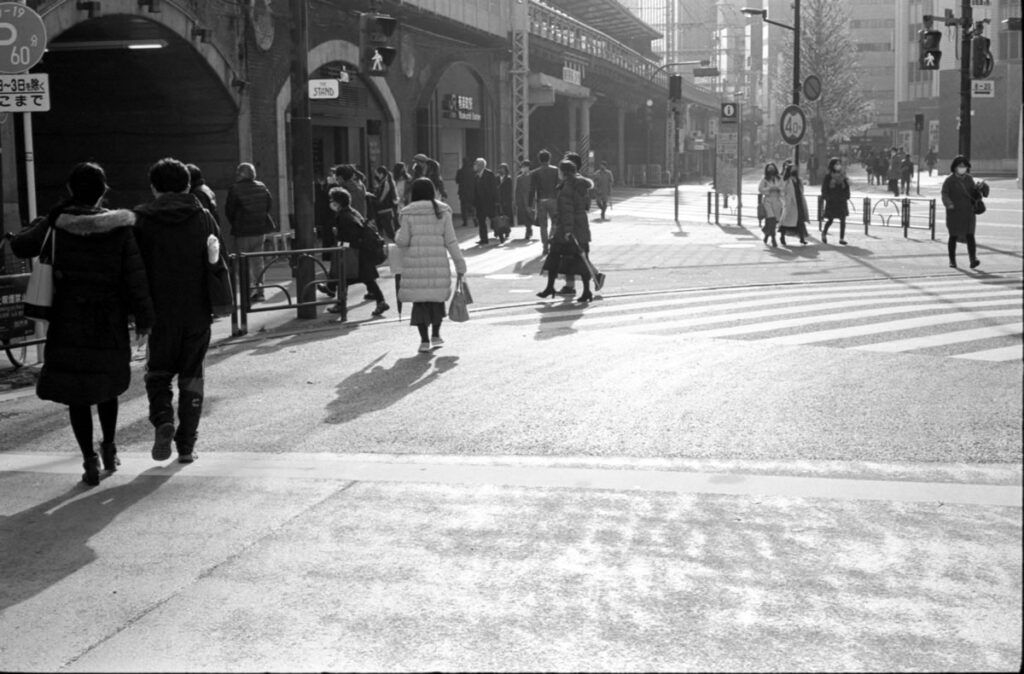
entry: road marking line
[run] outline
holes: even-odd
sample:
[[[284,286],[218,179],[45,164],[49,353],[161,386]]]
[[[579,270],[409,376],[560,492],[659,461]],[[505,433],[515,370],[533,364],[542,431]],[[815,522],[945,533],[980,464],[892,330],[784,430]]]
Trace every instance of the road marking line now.
[[[768,338],[762,341],[778,344],[796,345],[884,333],[900,330],[932,326],[963,321],[972,321],[982,318],[999,318],[1022,315],[1022,309],[1009,309],[1009,310],[962,312],[935,315],[857,326],[852,326],[799,334]]]
[[[293,453],[279,454],[203,452],[199,461],[184,468],[174,463],[159,465],[128,454],[118,472],[105,479],[98,489],[124,483],[124,479],[142,476],[162,477],[173,474],[174,479],[207,478],[289,480],[325,480],[406,483],[429,483],[471,487],[494,485],[552,489],[572,489],[784,497],[899,502],[932,502],[1022,508],[1022,490],[1019,484],[1012,485],[839,478],[667,470],[561,467],[549,465],[500,465],[444,461],[416,460],[402,461],[328,454]],[[0,472],[27,472],[78,476],[81,472],[80,459],[68,454],[0,454]]]
[[[1021,345],[1016,345],[1012,346],[1000,347],[969,353],[959,354],[951,357],[956,358],[982,361],[997,362],[1002,362],[1014,360],[1019,360],[1024,358],[1024,352]]]
[[[1024,334],[1024,326],[1020,322],[949,332],[945,332],[932,335],[853,346],[851,349],[878,352],[887,352],[892,353],[930,347],[948,345],[996,337],[1017,336]]]
[[[830,300],[826,303],[795,305],[786,310],[770,309],[775,304],[789,305],[794,299],[794,292],[747,290],[743,292],[716,295],[706,294],[643,302],[598,304],[566,311],[564,316],[545,316],[545,324],[572,323],[586,313],[588,325],[617,322],[625,313],[634,314],[641,310],[671,307],[663,311],[654,311],[650,315],[667,316],[699,312],[729,311],[758,307],[766,315],[833,308],[850,308],[880,301],[888,304],[917,302],[922,300],[921,294],[908,289],[891,289],[873,292],[850,292],[845,287],[842,292],[823,293],[819,290],[814,293],[795,293],[800,300],[820,300],[815,294],[827,294]],[[1005,297],[1007,301],[1021,297],[1017,289],[994,290],[972,287],[946,291],[941,297],[951,298],[951,307],[959,300],[977,297]],[[537,320],[537,315],[516,313],[512,314],[492,314],[478,318],[477,323],[531,323]],[[835,300],[850,297],[859,299],[840,303]],[[732,299],[742,299],[742,302],[724,302]],[[603,314],[615,314],[602,318],[595,318]],[[691,308],[685,305],[700,305]]]

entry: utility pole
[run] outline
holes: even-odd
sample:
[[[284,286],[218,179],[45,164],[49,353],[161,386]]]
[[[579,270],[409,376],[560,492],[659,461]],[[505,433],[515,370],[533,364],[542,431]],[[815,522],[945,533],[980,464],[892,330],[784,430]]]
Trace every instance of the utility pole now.
[[[793,97],[792,104],[799,107],[800,101],[800,93],[801,87],[800,72],[801,50],[800,46],[801,40],[801,17],[800,0],[794,0],[793,5],[794,13],[793,34],[794,32]],[[798,143],[794,145],[794,168],[799,169],[800,159],[800,145]],[[964,0],[966,3],[970,0]]]
[[[973,18],[971,0],[961,0],[961,88],[960,95],[961,99],[958,154],[970,159],[971,149],[971,101],[972,95],[971,58],[971,39],[973,35]]]
[[[292,91],[291,109],[292,171],[294,207],[295,248],[301,250],[315,247],[314,222],[312,135],[310,106],[307,89],[308,74],[308,27],[307,0],[290,0],[293,34],[293,51],[291,69]],[[314,261],[307,256],[299,256],[296,279],[298,303],[297,318],[312,319],[317,317],[317,307],[313,305],[301,306],[302,303],[315,301],[315,289],[313,283],[315,278]]]

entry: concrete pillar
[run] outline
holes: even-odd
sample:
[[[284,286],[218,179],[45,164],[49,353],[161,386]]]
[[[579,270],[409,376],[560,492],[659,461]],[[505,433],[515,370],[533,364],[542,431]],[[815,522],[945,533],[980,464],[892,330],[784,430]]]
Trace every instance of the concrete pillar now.
[[[617,144],[617,175],[620,182],[624,183],[626,175],[625,142],[625,128],[626,108],[620,101],[616,105],[617,122],[616,126]]]
[[[592,105],[598,100],[594,97],[590,97],[580,101],[580,141],[578,151],[582,158],[582,173],[589,173],[593,167],[590,166],[589,155],[592,146],[591,139],[590,112]]]
[[[568,139],[567,150],[572,151],[577,151],[579,146],[577,116],[579,105],[578,99],[568,98],[567,103],[568,129]]]

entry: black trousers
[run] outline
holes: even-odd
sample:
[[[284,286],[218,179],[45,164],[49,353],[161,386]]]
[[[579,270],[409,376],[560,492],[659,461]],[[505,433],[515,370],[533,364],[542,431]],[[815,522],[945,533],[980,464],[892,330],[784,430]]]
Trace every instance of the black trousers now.
[[[204,359],[210,343],[211,335],[210,325],[191,326],[174,325],[155,327],[149,338],[149,356],[145,378],[149,407],[149,419],[154,427],[167,423],[174,423],[175,417],[174,412],[172,382],[176,375],[178,379],[178,423],[174,438],[179,452],[191,450],[195,443],[201,414],[204,395]]]

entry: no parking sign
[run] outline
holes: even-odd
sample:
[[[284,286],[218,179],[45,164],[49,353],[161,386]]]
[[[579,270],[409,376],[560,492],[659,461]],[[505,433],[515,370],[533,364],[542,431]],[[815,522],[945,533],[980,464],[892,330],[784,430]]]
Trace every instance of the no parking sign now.
[[[46,31],[42,18],[33,10],[25,5],[13,2],[0,2],[0,73],[13,74],[26,72],[40,61],[46,49]]]

